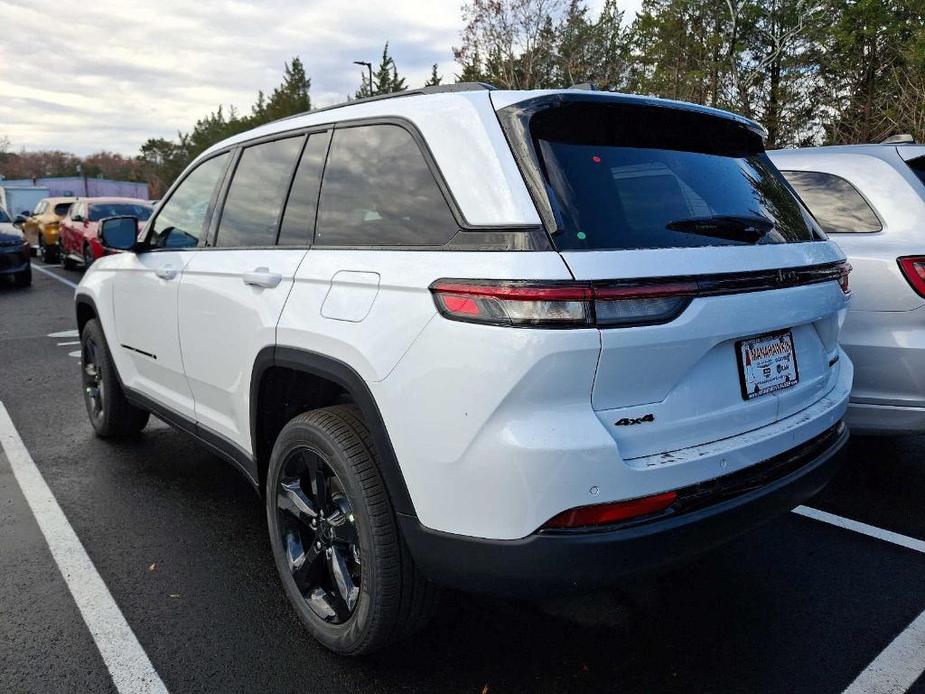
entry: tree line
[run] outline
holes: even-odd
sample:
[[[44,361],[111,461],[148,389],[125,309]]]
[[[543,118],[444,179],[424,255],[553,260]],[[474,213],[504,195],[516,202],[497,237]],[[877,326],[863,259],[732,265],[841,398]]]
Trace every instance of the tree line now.
[[[589,82],[599,89],[667,97],[735,111],[761,122],[768,130],[767,148],[842,143],[876,142],[892,134],[908,132],[925,142],[925,0],[644,0],[636,16],[627,23],[618,0],[606,0],[600,13],[591,13],[585,0],[472,0],[462,7],[463,28],[453,54],[461,69],[454,81],[480,81],[511,89],[554,88]],[[311,81],[301,60],[297,56],[285,64],[281,83],[267,95],[261,91],[248,112],[221,105],[174,139],[149,138],[134,159],[104,152],[82,160],[62,152],[4,153],[0,137],[0,174],[10,178],[38,175],[68,175],[79,162],[84,173],[148,181],[153,195],[158,197],[193,158],[219,140],[270,121],[311,109]],[[408,86],[386,44],[371,76],[363,64],[352,99],[400,91]],[[434,63],[428,85],[444,81]]]

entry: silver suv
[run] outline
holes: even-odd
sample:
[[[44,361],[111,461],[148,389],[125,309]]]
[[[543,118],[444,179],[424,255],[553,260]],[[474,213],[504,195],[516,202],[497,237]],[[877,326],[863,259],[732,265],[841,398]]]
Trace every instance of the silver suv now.
[[[855,293],[840,340],[857,369],[847,420],[853,432],[872,434],[915,434],[925,432],[925,146],[908,142],[771,151],[768,155],[798,192],[825,232],[844,249],[853,267],[852,282]]]

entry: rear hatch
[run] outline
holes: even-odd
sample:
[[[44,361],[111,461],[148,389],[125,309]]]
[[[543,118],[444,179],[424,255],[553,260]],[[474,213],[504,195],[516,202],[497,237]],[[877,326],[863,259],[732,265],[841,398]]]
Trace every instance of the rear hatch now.
[[[519,160],[541,209],[557,231],[550,236],[577,281],[588,281],[597,293],[596,316],[603,346],[591,396],[594,409],[617,441],[623,459],[639,459],[748,432],[799,412],[825,395],[838,378],[838,331],[846,304],[846,272],[841,251],[824,237],[765,154],[759,129],[752,123],[715,112],[594,96],[558,97],[522,102],[499,112],[510,138],[520,138]]]

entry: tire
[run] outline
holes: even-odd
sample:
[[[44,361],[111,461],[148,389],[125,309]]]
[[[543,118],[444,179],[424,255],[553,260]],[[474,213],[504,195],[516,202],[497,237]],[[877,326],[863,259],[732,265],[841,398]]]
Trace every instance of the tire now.
[[[45,243],[43,234],[39,232],[38,240],[39,246],[39,254],[44,264],[52,264],[57,262],[57,245],[53,246],[50,246]]]
[[[24,288],[30,286],[32,282],[32,277],[31,264],[28,264],[25,269],[13,275],[13,282],[15,286]]]
[[[58,249],[58,257],[59,261],[63,268],[69,270],[74,268],[74,263],[68,255],[59,238]]]
[[[394,512],[380,473],[369,431],[355,405],[337,405],[300,414],[285,425],[276,440],[269,463],[266,500],[268,525],[274,558],[286,594],[306,629],[325,647],[344,656],[368,654],[413,633],[427,623],[436,603],[438,589],[418,572],[397,528]],[[318,495],[319,470],[326,494]],[[351,580],[336,581],[338,570]]]
[[[82,253],[84,264],[85,269],[89,268],[95,260],[89,245],[85,243],[83,247]]]
[[[84,400],[91,423],[97,435],[104,438],[134,435],[141,431],[148,422],[149,413],[130,404],[125,397],[102,330],[97,319],[92,319],[85,324],[81,334],[81,370]]]

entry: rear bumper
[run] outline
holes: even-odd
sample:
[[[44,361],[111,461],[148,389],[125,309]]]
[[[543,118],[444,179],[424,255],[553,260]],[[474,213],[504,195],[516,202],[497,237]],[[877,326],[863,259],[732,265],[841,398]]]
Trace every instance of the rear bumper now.
[[[836,471],[849,433],[844,423],[840,422],[804,444],[746,470],[678,491],[680,499],[696,499],[679,510],[644,522],[596,531],[540,531],[520,540],[487,540],[427,530],[412,516],[399,517],[401,530],[418,567],[436,582],[463,590],[521,597],[531,597],[592,590],[612,583],[621,576],[672,564],[693,557],[799,505],[822,489]]]

